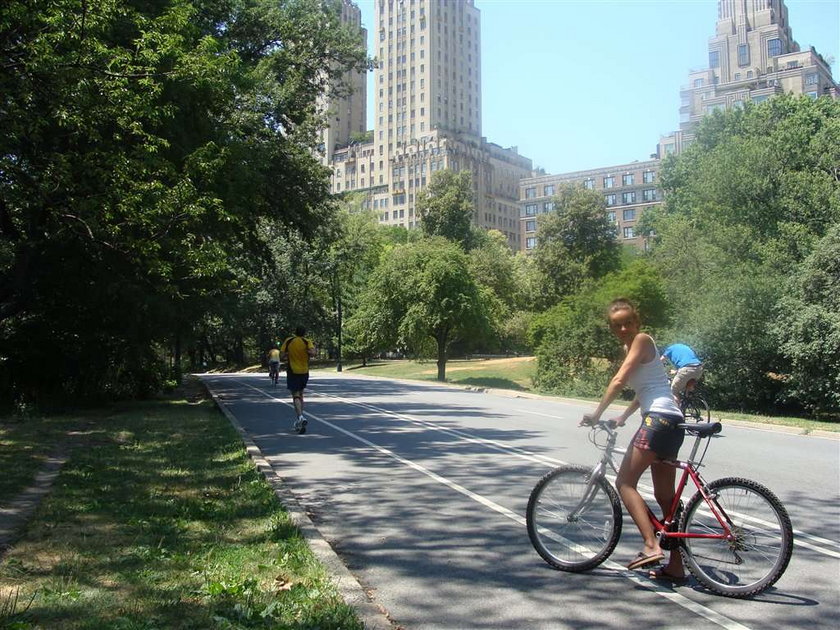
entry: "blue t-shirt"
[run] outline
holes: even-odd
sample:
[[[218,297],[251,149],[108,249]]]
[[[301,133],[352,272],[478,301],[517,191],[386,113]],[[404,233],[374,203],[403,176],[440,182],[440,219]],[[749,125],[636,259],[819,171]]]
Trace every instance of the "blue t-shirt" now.
[[[688,345],[678,343],[667,346],[663,352],[663,356],[669,360],[677,369],[690,365],[701,365],[702,362]]]

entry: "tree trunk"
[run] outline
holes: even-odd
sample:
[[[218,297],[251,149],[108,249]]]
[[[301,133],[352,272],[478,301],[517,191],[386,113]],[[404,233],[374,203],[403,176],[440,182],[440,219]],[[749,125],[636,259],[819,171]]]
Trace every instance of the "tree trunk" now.
[[[437,380],[442,382],[445,381],[445,371],[447,358],[446,355],[446,340],[447,334],[443,333],[436,337],[437,347],[437,365],[438,371],[437,376]]]

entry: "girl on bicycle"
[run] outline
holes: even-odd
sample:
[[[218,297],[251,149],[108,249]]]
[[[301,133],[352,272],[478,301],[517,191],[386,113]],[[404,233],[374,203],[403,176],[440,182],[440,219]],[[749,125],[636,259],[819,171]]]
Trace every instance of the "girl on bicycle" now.
[[[624,345],[625,357],[619,369],[610,382],[595,412],[584,416],[581,425],[596,424],[612,402],[628,386],[635,391],[635,399],[615,421],[621,427],[637,409],[641,409],[642,422],[621,464],[616,482],[616,486],[622,500],[644,539],[644,548],[626,567],[631,570],[659,564],[665,557],[647,513],[647,505],[637,489],[637,484],[642,474],[650,467],[656,501],[666,515],[674,498],[676,468],[656,463],[659,459],[675,459],[684,438],[684,431],[676,426],[685,420],[673,398],[667,377],[654,341],[649,334],[641,332],[641,321],[635,306],[624,297],[611,301],[607,311],[609,325],[612,331]],[[650,572],[650,578],[676,582],[685,581],[684,567],[678,549],[672,549],[667,566]]]

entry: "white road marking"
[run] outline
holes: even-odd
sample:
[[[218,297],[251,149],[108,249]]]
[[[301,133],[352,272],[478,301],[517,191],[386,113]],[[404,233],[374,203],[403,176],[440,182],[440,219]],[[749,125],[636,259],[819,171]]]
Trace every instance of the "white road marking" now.
[[[310,412],[305,412],[305,415],[345,435],[396,461],[429,477],[439,483],[502,515],[521,526],[527,525],[525,519],[507,508],[446,478],[420,464],[399,455],[390,450],[322,418]],[[649,580],[642,579],[633,572],[608,559],[602,566],[612,569],[622,577],[641,587],[651,591],[727,630],[751,630],[744,625],[675,592],[654,584]],[[291,405],[288,401],[282,400],[267,392],[249,384],[237,381],[239,383],[285,405]]]
[[[455,436],[467,441],[484,445],[496,450],[510,454],[525,460],[551,466],[569,465],[570,462],[535,454],[502,441],[480,438],[459,430],[441,426],[431,421],[417,418],[407,414],[392,411],[372,405],[321,392],[312,392],[319,396],[333,399],[346,404],[359,406],[376,412],[394,417],[417,424],[448,434]],[[794,528],[794,544],[833,558],[840,558],[840,551],[824,548],[819,545],[825,545],[840,550],[840,543],[809,534]],[[758,523],[766,527],[775,527],[777,524],[733,511],[733,514],[750,521]],[[653,488],[644,484],[639,484],[640,493],[649,500],[654,500]],[[608,474],[607,478],[611,483],[615,484],[615,476]],[[689,484],[688,491],[693,488]]]

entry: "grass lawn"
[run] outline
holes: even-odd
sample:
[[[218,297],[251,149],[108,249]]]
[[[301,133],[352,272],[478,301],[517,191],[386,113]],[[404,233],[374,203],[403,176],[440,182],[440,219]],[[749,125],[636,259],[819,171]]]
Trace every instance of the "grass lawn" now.
[[[521,391],[532,391],[532,380],[536,367],[535,357],[511,357],[513,358],[496,359],[448,360],[446,366],[446,381],[458,385],[516,390]],[[434,360],[420,362],[406,360],[380,361],[368,361],[368,366],[363,368],[360,364],[344,364],[344,370],[350,373],[355,373],[413,380],[437,381],[437,366]],[[327,369],[335,370],[334,366]]]
[[[533,387],[532,379],[536,369],[536,361],[534,357],[513,357],[497,359],[451,360],[447,362],[446,373],[446,381],[453,384],[533,392],[538,393]],[[425,361],[393,360],[385,361],[377,360],[368,363],[367,368],[354,363],[344,364],[344,370],[350,374],[354,373],[412,380],[436,381],[437,367],[433,360]],[[805,432],[820,430],[832,432],[840,432],[840,423],[817,421],[805,418],[781,416],[769,416],[726,411],[712,410],[712,419],[727,419],[778,425],[798,428]],[[334,371],[335,365],[321,369]]]
[[[82,429],[81,440],[22,538],[0,559],[0,628],[118,629],[187,628],[363,628],[354,611],[343,602],[277,498],[247,457],[237,433],[209,400],[171,400],[126,404],[81,415],[13,421],[0,418],[0,459],[5,474],[0,479],[0,505],[29,484],[40,461],[70,428]]]

